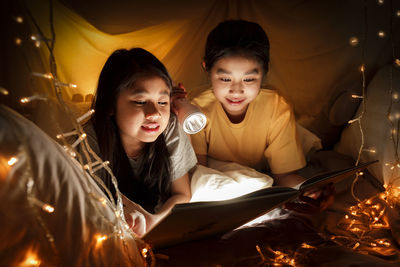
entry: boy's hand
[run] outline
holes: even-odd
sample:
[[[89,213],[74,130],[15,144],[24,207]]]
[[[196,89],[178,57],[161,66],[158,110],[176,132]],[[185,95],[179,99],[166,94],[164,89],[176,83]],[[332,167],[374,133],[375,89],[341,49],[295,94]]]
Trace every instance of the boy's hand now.
[[[335,188],[333,184],[334,183],[330,183],[317,191],[309,192],[303,192],[299,197],[300,202],[293,202],[285,203],[284,208],[295,211],[301,213],[314,213],[322,211],[329,207],[334,201],[335,193]]]
[[[177,115],[178,115],[178,112],[176,104],[175,106],[176,101],[179,101],[179,99],[186,99],[187,97],[187,92],[185,88],[182,83],[178,83],[178,85],[177,86],[173,86],[171,94],[171,107],[173,112]]]

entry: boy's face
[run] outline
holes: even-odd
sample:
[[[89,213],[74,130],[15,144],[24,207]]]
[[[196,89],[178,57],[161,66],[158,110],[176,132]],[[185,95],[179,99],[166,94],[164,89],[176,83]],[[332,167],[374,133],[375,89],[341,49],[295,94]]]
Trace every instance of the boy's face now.
[[[217,100],[220,101],[229,118],[240,117],[246,113],[249,103],[255,99],[259,92],[261,86],[263,75],[263,70],[260,64],[254,59],[241,56],[227,56],[216,61],[210,72],[211,83]]]

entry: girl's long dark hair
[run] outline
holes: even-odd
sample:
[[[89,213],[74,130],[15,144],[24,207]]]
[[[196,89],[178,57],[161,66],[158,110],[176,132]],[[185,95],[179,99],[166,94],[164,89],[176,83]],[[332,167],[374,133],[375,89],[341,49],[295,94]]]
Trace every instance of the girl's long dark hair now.
[[[110,161],[110,166],[117,179],[119,190],[126,196],[133,201],[139,204],[148,211],[153,212],[155,207],[160,201],[165,202],[170,196],[171,170],[169,156],[164,136],[162,133],[154,142],[146,144],[142,151],[142,160],[137,174],[135,175],[130,165],[129,161],[121,142],[118,128],[115,121],[116,100],[120,92],[133,86],[136,80],[141,77],[156,76],[162,78],[170,89],[172,88],[172,81],[165,67],[156,57],[146,50],[139,48],[134,48],[130,50],[121,49],[114,52],[107,60],[101,72],[95,97],[91,107],[96,110],[91,120],[95,131],[102,159]],[[111,178],[108,174],[104,172],[103,179],[107,186],[115,193],[111,182]]]

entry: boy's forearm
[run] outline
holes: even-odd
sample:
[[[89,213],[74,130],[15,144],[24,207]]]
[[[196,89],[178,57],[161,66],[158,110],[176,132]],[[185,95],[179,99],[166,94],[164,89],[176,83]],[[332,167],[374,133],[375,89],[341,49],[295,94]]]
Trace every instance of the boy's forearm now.
[[[293,187],[305,181],[307,179],[294,172],[290,172],[292,173],[278,174],[273,174],[274,181],[274,185],[281,186]]]
[[[198,164],[202,165],[207,167],[208,166],[208,162],[207,155],[202,155],[196,154],[198,162]]]

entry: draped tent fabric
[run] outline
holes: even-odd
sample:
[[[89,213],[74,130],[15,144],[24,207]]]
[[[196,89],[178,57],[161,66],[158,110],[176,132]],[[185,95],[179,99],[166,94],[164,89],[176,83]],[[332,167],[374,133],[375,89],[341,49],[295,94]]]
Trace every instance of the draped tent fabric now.
[[[365,25],[363,1],[218,1],[201,1],[194,3],[186,1],[151,1],[153,5],[144,1],[126,1],[121,0],[113,2],[103,1],[86,1],[85,5],[72,1],[55,2],[54,12],[55,28],[57,35],[55,54],[58,64],[60,78],[78,85],[78,89],[69,89],[68,96],[80,92],[86,94],[95,90],[99,72],[109,54],[115,49],[139,46],[149,50],[162,60],[169,70],[174,80],[184,83],[193,96],[197,95],[208,86],[207,76],[201,68],[201,64],[206,36],[210,30],[223,20],[240,18],[257,22],[266,30],[271,42],[271,56],[270,71],[265,82],[270,87],[278,90],[293,104],[296,112],[301,116],[316,116],[329,101],[337,85],[349,80],[359,80],[361,85],[361,76],[358,69],[362,62],[362,43],[367,30],[364,61],[367,67],[367,73],[371,73],[390,59],[389,38],[378,38],[376,32],[381,29],[389,33],[388,5],[380,7],[373,1],[367,1],[367,25]],[[48,29],[47,8],[47,1],[27,2],[40,25]],[[128,31],[130,26],[120,26],[126,32],[114,34],[106,30],[117,32],[118,25],[132,25],[132,31]],[[352,37],[357,37],[360,43],[356,46],[351,46],[348,41]],[[85,17],[91,18],[98,17],[91,24]],[[161,13],[162,17],[154,17]]]

